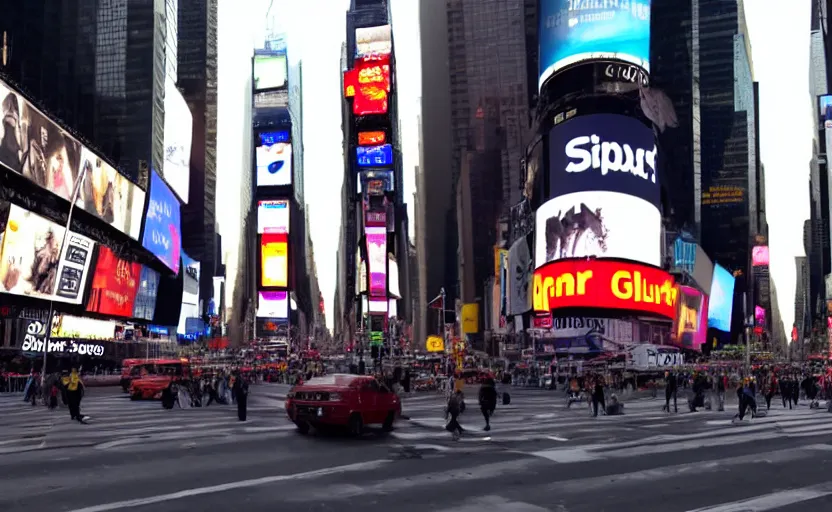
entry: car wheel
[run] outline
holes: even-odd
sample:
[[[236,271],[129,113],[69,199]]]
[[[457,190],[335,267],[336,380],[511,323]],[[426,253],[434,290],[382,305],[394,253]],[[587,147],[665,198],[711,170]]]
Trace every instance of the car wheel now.
[[[395,419],[395,411],[389,411],[383,423],[382,427],[384,431],[388,432],[392,431]]]
[[[133,401],[137,401],[141,399],[141,394],[138,392],[134,392],[130,395],[130,399]]]
[[[295,422],[298,432],[304,435],[306,435],[310,432],[310,427],[309,423],[305,422]]]
[[[363,432],[363,421],[361,415],[358,413],[354,413],[350,416],[348,425],[350,434],[356,436],[360,436]]]

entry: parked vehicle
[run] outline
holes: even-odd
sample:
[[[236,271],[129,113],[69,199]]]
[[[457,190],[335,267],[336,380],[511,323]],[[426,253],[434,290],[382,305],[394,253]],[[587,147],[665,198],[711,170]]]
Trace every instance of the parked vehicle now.
[[[133,366],[130,373],[131,379],[129,390],[131,400],[152,399],[160,399],[162,391],[169,386],[172,381],[180,380],[189,374],[189,364],[187,358],[166,360],[162,359],[145,361],[141,364]]]
[[[288,416],[302,434],[308,433],[310,428],[335,427],[347,427],[353,435],[361,435],[366,425],[380,424],[384,430],[392,430],[395,421],[401,416],[401,403],[397,395],[371,376],[344,374],[335,374],[315,378],[293,387],[287,395],[285,406]]]

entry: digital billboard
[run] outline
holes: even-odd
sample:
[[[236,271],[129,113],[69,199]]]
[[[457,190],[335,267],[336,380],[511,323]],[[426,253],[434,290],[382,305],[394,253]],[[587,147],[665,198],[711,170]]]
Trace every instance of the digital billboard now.
[[[266,288],[273,287],[284,288],[288,286],[288,237],[284,234],[263,234],[261,237],[261,286]]]
[[[361,167],[381,167],[393,165],[393,151],[391,143],[377,146],[360,146],[356,147],[357,166]]]
[[[587,259],[550,262],[535,270],[533,278],[533,308],[535,312],[546,313],[565,308],[582,308],[628,310],[670,319],[675,319],[678,289],[672,276],[663,270],[638,264],[609,260]]]
[[[649,72],[651,0],[640,0],[601,2],[578,0],[541,0],[539,4],[539,90],[547,80],[562,69],[579,62],[597,60],[616,60],[634,64]]]
[[[5,121],[0,124],[0,163],[45,189],[68,201],[72,199],[76,181],[84,173],[86,177],[76,205],[134,239],[139,240],[145,197],[145,192],[64,131],[54,122],[33,106],[19,94],[0,81],[0,89]]]
[[[356,47],[355,54],[356,59],[374,58],[389,55],[392,51],[392,41],[391,24],[378,26],[357,28],[355,32]]]
[[[290,229],[290,209],[289,200],[282,199],[280,200],[262,200],[258,201],[258,234],[268,233],[275,234],[288,234]]]
[[[708,322],[708,326],[726,332],[730,332],[732,320],[733,299],[735,283],[735,278],[731,273],[719,264],[714,264],[713,278],[709,300]]]
[[[289,141],[288,131],[275,131],[261,132],[257,134],[258,140],[255,150],[256,176],[256,186],[286,186],[292,184],[292,147]]]
[[[387,291],[387,232],[386,227],[365,227],[368,259],[369,283],[369,295],[376,297],[384,297],[386,303]]]
[[[573,118],[552,128],[548,134],[549,146],[549,157],[550,197],[585,191],[610,191],[637,197],[659,208],[660,204],[660,189],[656,163],[657,159],[657,149],[653,130],[634,118],[610,114],[595,114]]]
[[[384,144],[386,141],[386,133],[383,131],[363,131],[357,133],[358,143],[361,146],[371,146]]]
[[[263,54],[254,56],[254,69],[253,73],[254,89],[259,90],[278,88],[286,86],[288,77],[287,64],[287,58],[285,53],[277,53],[275,54]]]
[[[131,318],[133,315],[135,299],[138,292],[142,265],[135,262],[129,262],[118,257],[109,247],[100,246],[89,298],[87,302],[87,311],[101,314]]]
[[[672,333],[675,344],[683,348],[695,350],[701,350],[701,346],[707,341],[707,298],[699,291],[694,288],[686,286],[679,286],[677,297],[677,314]]]
[[[385,114],[388,110],[388,94],[391,88],[390,70],[389,59],[379,61],[364,62],[356,64],[354,79],[353,113],[358,116],[378,114]]]
[[[150,197],[145,218],[142,241],[142,245],[175,273],[179,272],[181,249],[181,230],[180,203],[173,193],[155,171],[151,171],[150,186]]]
[[[259,291],[258,303],[256,316],[262,318],[274,318],[283,319],[288,318],[289,304],[288,291]]]
[[[2,247],[0,254],[0,292],[77,304],[81,304],[93,253],[94,241],[70,231],[62,250],[61,245],[65,228],[47,219],[11,204],[5,226],[0,226],[0,243]]]
[[[769,266],[770,263],[769,248],[768,246],[754,246],[752,249],[752,266]]]
[[[356,181],[358,194],[365,194],[371,196],[379,196],[383,195],[387,192],[395,191],[393,170],[385,169],[382,170],[362,170],[359,174],[359,179]]]
[[[589,191],[568,194],[551,199],[536,210],[535,237],[535,266],[540,267],[549,262],[565,258],[588,257],[620,258],[657,266],[661,264],[661,216],[659,210],[649,203],[633,196],[610,191]]]
[[[134,303],[134,307],[132,317],[152,321],[154,315],[160,277],[159,273],[148,267],[142,266],[137,294]]]
[[[755,306],[755,325],[758,327],[765,327],[766,323],[766,309],[760,306]]]
[[[166,182],[183,203],[187,204],[189,199],[190,162],[193,124],[193,118],[187,103],[175,84],[170,78],[166,78],[164,106],[165,113],[164,122],[164,135],[165,157],[162,173]]]

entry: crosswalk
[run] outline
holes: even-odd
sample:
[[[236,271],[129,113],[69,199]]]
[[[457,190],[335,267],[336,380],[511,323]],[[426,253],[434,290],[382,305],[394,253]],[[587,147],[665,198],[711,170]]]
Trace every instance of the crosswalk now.
[[[471,444],[519,449],[553,461],[565,461],[577,459],[618,458],[780,438],[808,438],[832,434],[832,416],[825,409],[811,410],[804,404],[792,411],[775,405],[767,416],[735,424],[733,409],[725,412],[708,411],[672,414],[661,412],[661,401],[646,399],[626,402],[623,415],[592,417],[586,404],[574,404],[569,409],[561,393],[519,393],[510,405],[499,405],[491,420],[491,431],[483,431],[485,423],[475,403],[459,419],[466,431],[458,442],[452,442],[450,434],[445,431],[444,402],[440,395],[419,395],[403,400],[404,417],[386,438],[404,445],[442,445],[443,449],[470,448]],[[25,404],[19,396],[0,394],[0,414],[4,428],[0,430],[0,454],[69,447],[91,447],[101,450],[158,450],[167,446],[176,447],[231,443],[243,440],[263,440],[296,436],[295,427],[286,417],[284,410],[285,386],[264,385],[252,387],[247,422],[238,422],[234,406],[222,405],[200,408],[164,410],[158,401],[130,401],[127,396],[116,392],[96,393],[82,403],[82,412],[92,418],[89,425],[80,425],[70,421],[65,407],[50,411],[43,407]]]

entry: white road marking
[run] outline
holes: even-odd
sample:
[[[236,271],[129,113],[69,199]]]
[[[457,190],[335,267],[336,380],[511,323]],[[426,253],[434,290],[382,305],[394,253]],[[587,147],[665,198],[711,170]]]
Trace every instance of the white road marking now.
[[[548,439],[561,442],[566,442],[569,440],[566,438],[564,438],[556,436],[547,436]]]
[[[168,494],[91,506],[73,510],[69,512],[102,512],[157,504],[191,497],[224,492],[239,489],[280,482],[315,478],[345,472],[358,472],[376,469],[392,461],[388,460],[376,460],[292,474],[278,475],[234,482],[205,487],[189,489]]]
[[[764,512],[774,510],[799,503],[826,497],[832,495],[832,481],[818,485],[777,492],[754,498],[700,508],[689,512]]]

